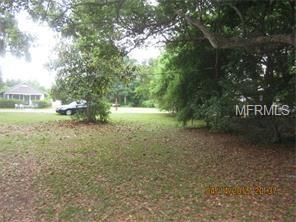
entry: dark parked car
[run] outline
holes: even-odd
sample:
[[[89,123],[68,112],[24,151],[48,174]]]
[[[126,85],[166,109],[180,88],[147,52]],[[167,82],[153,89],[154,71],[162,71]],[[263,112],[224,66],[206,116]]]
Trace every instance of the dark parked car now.
[[[57,108],[56,111],[58,113],[64,115],[71,115],[75,114],[78,110],[81,110],[86,109],[87,106],[86,101],[75,101],[71,103]]]

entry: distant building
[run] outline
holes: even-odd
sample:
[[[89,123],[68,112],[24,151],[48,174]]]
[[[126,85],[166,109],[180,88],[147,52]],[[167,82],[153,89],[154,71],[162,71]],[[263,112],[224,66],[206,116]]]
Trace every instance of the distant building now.
[[[19,84],[13,87],[12,87],[5,92],[3,94],[3,98],[7,99],[11,99],[20,100],[24,101],[24,103],[31,106],[33,101],[44,100],[45,96],[45,94],[25,84]]]

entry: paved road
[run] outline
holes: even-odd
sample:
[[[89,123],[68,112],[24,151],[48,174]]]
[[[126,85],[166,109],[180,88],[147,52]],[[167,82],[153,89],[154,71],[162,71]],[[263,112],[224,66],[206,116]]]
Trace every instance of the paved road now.
[[[154,108],[143,108],[125,107],[119,107],[117,111],[113,106],[111,109],[112,114],[113,113],[166,113],[158,109]],[[0,109],[0,112],[21,112],[38,113],[55,113],[55,109],[53,108],[49,108],[51,109]]]

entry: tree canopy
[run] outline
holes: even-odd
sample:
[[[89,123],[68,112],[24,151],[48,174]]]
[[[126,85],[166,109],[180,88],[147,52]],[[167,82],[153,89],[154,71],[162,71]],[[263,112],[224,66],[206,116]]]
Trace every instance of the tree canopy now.
[[[209,127],[216,128],[230,129],[230,118],[233,114],[233,105],[240,103],[249,103],[271,105],[275,103],[295,106],[295,1],[265,0],[261,1],[251,0],[184,0],[169,0],[147,1],[142,0],[37,0],[24,3],[20,1],[4,1],[5,11],[8,17],[23,7],[36,19],[46,20],[50,26],[62,33],[68,43],[61,46],[58,60],[55,64],[58,74],[56,89],[60,87],[68,89],[73,97],[94,98],[115,97],[107,91],[112,87],[116,95],[139,94],[143,100],[150,100],[150,94],[161,108],[173,111],[184,124],[193,119],[205,119]],[[134,48],[144,43],[152,35],[167,46],[160,60],[145,71],[156,74],[151,78],[146,75],[139,75],[134,79],[131,91],[126,90],[126,85],[122,84],[118,79],[130,79],[129,74],[136,70],[125,65],[126,55]],[[258,125],[272,128],[275,140],[280,140],[286,124],[277,120],[271,119]]]
[[[260,104],[270,106],[274,104],[288,104],[292,110],[295,105],[295,51],[294,42],[288,40],[289,33],[293,33],[295,26],[293,16],[295,9],[295,4],[290,1],[229,1],[221,2],[207,1],[212,7],[198,19],[207,25],[205,31],[193,24],[197,18],[192,16],[188,17],[190,13],[182,14],[190,26],[186,26],[167,43],[166,52],[161,59],[157,71],[162,75],[155,80],[153,91],[154,96],[162,108],[177,112],[177,117],[186,124],[189,119],[204,119],[212,129],[235,130],[245,130],[254,137],[259,136],[267,140],[279,141],[288,134],[292,138],[295,132],[293,128],[294,122],[289,119],[273,118],[257,118],[243,119],[235,118],[235,104]],[[258,41],[263,35],[272,38],[278,35],[285,35],[287,42]],[[207,36],[207,31],[209,35],[216,36],[218,32],[220,36],[213,40],[211,36]],[[241,40],[232,41],[237,38]],[[222,42],[227,39],[226,44]]]
[[[0,2],[0,55],[4,55],[7,51],[17,56],[23,56],[28,60],[30,59],[29,48],[32,38],[29,34],[21,32],[18,26],[16,19],[16,14],[20,11],[24,9],[28,9],[28,2],[19,0],[13,1],[4,0]]]

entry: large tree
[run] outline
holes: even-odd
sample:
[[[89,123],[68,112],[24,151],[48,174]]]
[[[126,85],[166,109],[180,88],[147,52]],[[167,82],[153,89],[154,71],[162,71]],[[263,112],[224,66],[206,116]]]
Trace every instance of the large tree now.
[[[73,43],[60,45],[59,50],[58,59],[51,64],[51,67],[57,71],[57,76],[56,80],[58,88],[54,87],[53,94],[60,99],[60,95],[66,95],[68,98],[78,100],[85,100],[87,103],[87,109],[85,114],[86,120],[94,122],[98,117],[100,121],[106,121],[108,116],[108,106],[105,102],[104,99],[108,92],[109,88],[114,80],[122,71],[122,58],[117,49],[111,44],[98,39],[94,39],[89,36],[82,38],[76,39]]]
[[[176,12],[179,16],[185,18],[188,24],[198,29],[214,48],[246,48],[273,44],[282,44],[295,45],[295,30],[294,25],[295,1],[275,1],[271,0],[255,1],[248,0],[248,1],[235,0],[223,1],[216,0],[212,1],[198,1],[195,9],[188,11],[190,12],[177,9]],[[209,23],[203,19],[209,15],[218,17],[218,21],[214,23]],[[222,20],[228,16],[228,20]],[[214,25],[215,29],[212,28]]]
[[[140,44],[150,36],[158,34],[168,41],[174,39],[180,32],[189,34],[188,30],[195,29],[201,34],[193,39],[189,35],[182,40],[189,41],[195,41],[203,39],[207,39],[214,48],[243,48],[256,47],[266,45],[277,45],[282,44],[295,46],[295,31],[294,24],[295,2],[291,0],[284,1],[280,0],[264,0],[260,1],[252,0],[228,0],[224,1],[218,0],[188,0],[184,1],[174,0],[159,0],[152,4],[148,1],[140,0],[80,0],[72,1],[68,0],[60,1],[51,0],[47,1],[36,1],[40,3],[31,11],[40,16],[49,18],[50,23],[62,32],[75,35],[80,35],[75,27],[89,26],[98,30],[105,31],[100,33],[107,38],[115,40],[120,40],[120,46],[125,49],[134,47]],[[87,14],[88,20],[80,19]],[[111,35],[111,33],[116,33],[116,35]],[[213,17],[217,19],[208,19]]]
[[[182,40],[186,42],[208,40],[213,48],[242,48],[246,49],[261,48],[267,46],[286,45],[295,46],[295,2],[291,0],[264,0],[260,1],[250,0],[228,0],[224,1],[218,0],[188,0],[184,1],[174,0],[163,0],[155,1],[155,4],[149,4],[150,1],[138,0],[65,0],[61,1],[55,0],[42,1],[44,0],[28,1],[13,0],[15,1],[3,1],[0,5],[1,20],[0,27],[2,50],[5,44],[24,48],[26,39],[15,27],[14,14],[21,9],[27,10],[34,17],[48,20],[49,24],[66,35],[81,36],[89,29],[95,29],[105,38],[113,41],[124,51],[128,51],[137,46],[152,35],[162,36],[166,42],[172,41],[181,33],[187,33]],[[189,32],[194,28],[200,34],[192,38]]]
[[[185,122],[190,119],[203,118],[214,128],[225,128],[231,117],[235,114],[233,105],[245,100],[245,103],[254,104],[261,104],[269,106],[273,104],[287,104],[292,108],[295,104],[295,47],[288,42],[261,42],[255,43],[249,40],[253,38],[264,35],[268,36],[280,34],[285,36],[294,31],[294,26],[292,2],[246,1],[228,1],[226,2],[218,2],[214,11],[207,11],[201,18],[211,33],[217,33],[224,38],[230,38],[230,40],[235,36],[245,39],[246,45],[235,45],[231,44],[226,47],[216,47],[205,37],[203,32],[188,22],[183,24],[184,26],[179,25],[179,30],[175,28],[176,34],[168,40],[167,53],[161,62],[160,70],[161,78],[155,80],[154,95],[163,108],[177,111],[178,118]],[[288,126],[295,125],[293,121],[270,118],[251,118],[252,126],[248,126],[248,131],[253,131],[255,135],[262,136],[262,132],[266,132],[266,139],[271,137],[273,141],[279,141],[284,134],[293,134],[293,129],[286,130]],[[236,8],[241,9],[235,14],[234,3]],[[180,14],[180,18],[186,18],[185,14]],[[181,11],[187,11],[183,7]],[[261,132],[257,133],[260,128]]]

